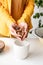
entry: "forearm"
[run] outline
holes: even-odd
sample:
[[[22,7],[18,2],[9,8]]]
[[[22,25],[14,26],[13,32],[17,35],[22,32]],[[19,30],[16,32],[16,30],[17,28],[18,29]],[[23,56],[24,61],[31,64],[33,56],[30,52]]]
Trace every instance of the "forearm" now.
[[[33,14],[34,8],[34,0],[29,0],[29,1],[25,9],[23,14],[21,15],[23,16],[19,19],[19,23],[22,21],[28,22],[29,23],[31,15]]]
[[[21,18],[25,18],[24,19],[29,16],[30,18],[32,14],[33,14],[34,8],[34,0],[30,0],[27,5]]]
[[[7,24],[8,28],[13,22],[16,23],[14,19],[12,17],[8,12],[9,11],[5,10],[6,9],[2,6],[0,6],[0,19],[4,21],[2,22],[5,22]]]

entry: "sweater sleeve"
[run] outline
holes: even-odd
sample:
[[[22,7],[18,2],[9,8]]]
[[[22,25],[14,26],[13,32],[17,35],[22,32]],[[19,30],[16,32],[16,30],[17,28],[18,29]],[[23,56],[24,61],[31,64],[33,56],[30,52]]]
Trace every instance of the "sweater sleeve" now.
[[[8,28],[13,22],[16,23],[15,21],[6,9],[1,5],[0,8],[0,19],[4,21],[2,22],[5,22],[7,24]]]
[[[24,21],[28,23],[29,23],[31,15],[33,14],[34,8],[34,0],[28,0],[28,4],[27,4],[23,13],[21,17],[18,21],[19,24],[22,20],[22,23]]]

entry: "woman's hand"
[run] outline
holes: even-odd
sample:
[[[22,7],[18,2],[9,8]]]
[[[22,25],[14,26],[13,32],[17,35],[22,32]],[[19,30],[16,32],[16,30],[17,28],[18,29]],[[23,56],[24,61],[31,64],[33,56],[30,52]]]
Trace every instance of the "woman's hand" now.
[[[27,37],[28,33],[28,24],[25,22],[20,22],[19,25],[22,30],[21,34],[22,32],[22,40],[23,40]]]
[[[21,35],[18,34],[17,31],[20,27],[15,23],[14,23],[12,24],[11,24],[9,28],[10,30],[11,35],[12,35],[18,39],[21,40]]]

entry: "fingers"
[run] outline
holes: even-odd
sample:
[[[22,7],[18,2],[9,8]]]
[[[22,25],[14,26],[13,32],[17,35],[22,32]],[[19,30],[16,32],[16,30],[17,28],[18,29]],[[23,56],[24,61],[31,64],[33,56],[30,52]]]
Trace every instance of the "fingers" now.
[[[21,35],[18,35],[12,32],[11,33],[12,35],[19,40],[21,40]]]
[[[17,36],[15,37],[19,40],[20,40],[22,39]]]
[[[25,38],[27,38],[28,34],[28,32],[26,36]]]
[[[10,27],[10,33],[15,37],[20,40],[21,40],[21,38],[22,36],[16,33],[16,30],[12,27]]]
[[[22,39],[23,40],[27,37],[27,33],[26,31]]]
[[[16,37],[18,40],[24,40],[27,36],[28,35],[28,28],[27,25],[22,27],[21,25],[19,29],[19,26],[17,26],[16,24],[12,24],[10,28],[10,31],[13,36]],[[15,29],[15,27],[17,28]],[[17,30],[16,30],[17,29]]]
[[[18,37],[21,38],[22,36],[16,33],[15,29],[14,31],[11,31],[11,33],[14,37]]]
[[[24,30],[24,34],[22,38],[23,41],[27,36],[28,34],[28,29],[26,27]]]

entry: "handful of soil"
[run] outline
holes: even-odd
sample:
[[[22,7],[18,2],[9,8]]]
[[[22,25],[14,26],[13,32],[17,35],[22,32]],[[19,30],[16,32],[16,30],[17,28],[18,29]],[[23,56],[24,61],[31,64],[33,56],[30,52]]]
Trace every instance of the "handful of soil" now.
[[[17,25],[13,26],[13,27],[16,31],[16,33],[22,35],[22,29]]]
[[[22,29],[17,25],[13,27],[16,31],[16,33],[22,36],[23,36],[24,28]]]
[[[0,40],[0,53],[4,50],[5,46],[5,43],[4,42]]]

